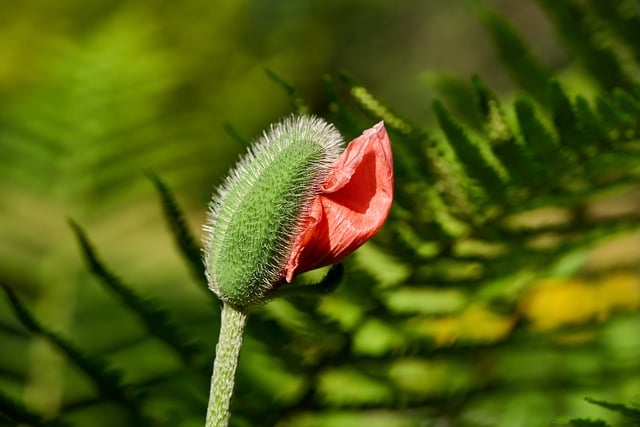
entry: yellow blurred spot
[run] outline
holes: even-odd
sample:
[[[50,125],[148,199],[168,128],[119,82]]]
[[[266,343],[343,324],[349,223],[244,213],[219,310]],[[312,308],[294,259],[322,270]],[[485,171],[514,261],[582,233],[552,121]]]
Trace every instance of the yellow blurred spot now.
[[[630,273],[615,273],[596,281],[590,281],[574,278],[549,278],[536,281],[522,296],[516,313],[509,315],[503,315],[490,310],[486,305],[479,303],[469,304],[461,313],[439,316],[424,316],[412,319],[407,326],[413,334],[433,341],[437,347],[447,347],[457,342],[470,343],[492,343],[506,338],[511,332],[518,318],[523,317],[530,322],[532,330],[547,331],[565,326],[582,324],[595,320],[604,321],[614,312],[640,309],[640,277]],[[564,344],[575,345],[590,341],[593,337],[592,332],[573,332],[557,338]]]
[[[540,330],[548,330],[564,324],[583,323],[589,320],[595,311],[596,305],[595,295],[589,291],[589,285],[581,281],[573,279],[550,279],[541,280],[531,287],[529,291],[525,294],[521,302],[521,311],[526,318],[530,320],[534,328]]]
[[[601,301],[607,303],[601,307],[600,314],[606,317],[611,311],[620,310],[634,310],[640,308],[640,277],[629,273],[618,273],[609,276],[599,282],[599,286]]]
[[[436,345],[440,347],[451,345],[458,341],[473,343],[488,343],[498,341],[505,338],[509,334],[515,323],[515,317],[499,315],[481,304],[472,304],[459,314],[435,318],[427,318],[414,325],[419,333],[433,339]]]
[[[629,273],[618,273],[606,277],[598,282],[588,282],[580,279],[550,278],[537,281],[523,296],[519,309],[523,316],[530,321],[533,329],[540,330],[549,330],[564,326],[580,324],[596,319],[601,320],[608,318],[611,313],[620,310],[634,310],[640,307],[640,281],[638,277]]]

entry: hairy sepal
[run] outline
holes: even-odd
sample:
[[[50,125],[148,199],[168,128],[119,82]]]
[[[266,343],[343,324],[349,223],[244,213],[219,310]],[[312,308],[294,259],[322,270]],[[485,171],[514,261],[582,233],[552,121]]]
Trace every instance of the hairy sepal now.
[[[331,125],[316,117],[291,117],[273,126],[254,144],[231,172],[210,205],[205,226],[205,263],[209,287],[224,301],[239,307],[246,307],[260,303],[282,282],[284,267],[296,236],[302,231],[301,226],[313,200],[318,194],[333,164],[344,149],[344,143],[338,131]]]

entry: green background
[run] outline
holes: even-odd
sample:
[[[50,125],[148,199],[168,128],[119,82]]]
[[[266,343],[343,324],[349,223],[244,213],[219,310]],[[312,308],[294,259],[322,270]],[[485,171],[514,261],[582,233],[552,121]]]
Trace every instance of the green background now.
[[[640,113],[605,123],[607,139],[628,141],[635,150],[616,158],[606,150],[588,152],[578,168],[560,153],[547,159],[559,181],[520,181],[514,189],[543,195],[523,202],[486,202],[486,194],[467,182],[457,194],[458,172],[466,167],[486,178],[486,169],[473,169],[453,142],[461,162],[452,161],[449,150],[436,144],[437,156],[424,163],[440,172],[437,179],[421,181],[402,159],[424,155],[411,143],[422,128],[441,141],[454,139],[443,112],[431,102],[439,97],[476,139],[485,136],[468,81],[476,74],[503,101],[507,125],[515,125],[512,103],[524,90],[535,91],[535,75],[502,64],[482,8],[476,2],[352,0],[304,1],[53,1],[2,2],[0,9],[0,281],[13,290],[43,325],[123,373],[122,382],[147,391],[139,407],[150,425],[202,425],[209,369],[217,336],[219,303],[198,285],[199,277],[174,248],[154,186],[144,171],[156,173],[174,193],[198,242],[209,196],[241,153],[271,122],[297,111],[340,119],[342,111],[354,111],[355,120],[336,123],[348,139],[383,117],[391,127],[400,198],[386,231],[346,262],[347,277],[335,293],[315,300],[277,300],[252,317],[239,371],[234,425],[314,425],[540,426],[594,416],[624,425],[620,415],[583,401],[584,396],[633,405],[640,389],[638,185],[637,131]],[[0,299],[0,395],[43,417],[82,426],[140,425],[126,408],[98,393],[94,383],[51,343],[26,332],[5,297]],[[546,73],[557,78],[570,97],[581,95],[591,103],[603,89],[632,87],[621,80],[607,83],[549,14],[549,2],[493,0],[481,3],[505,16],[523,37]],[[169,310],[183,337],[202,346],[192,359],[158,341],[135,313],[90,273],[67,220],[71,218],[84,227],[100,258],[129,288]],[[627,44],[610,42],[615,33],[595,0],[586,2],[587,15],[573,18],[591,31],[583,42],[613,50],[636,86],[640,61],[631,47],[640,43],[627,35]],[[550,141],[563,131],[557,115],[547,114],[540,92],[531,94]],[[638,16],[637,1],[610,2],[624,16]],[[487,219],[504,208],[505,229]],[[400,119],[368,100],[368,93],[390,108]],[[337,104],[326,84],[339,82]],[[465,202],[474,205],[474,215],[465,216]],[[503,178],[520,166],[505,164]]]

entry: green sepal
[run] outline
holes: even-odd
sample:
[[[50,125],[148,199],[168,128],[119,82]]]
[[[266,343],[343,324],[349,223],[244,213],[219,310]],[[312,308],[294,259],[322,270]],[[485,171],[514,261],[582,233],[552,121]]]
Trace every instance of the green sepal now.
[[[261,303],[269,293],[283,283],[284,277],[283,272],[295,238],[301,230],[302,223],[313,200],[318,194],[331,165],[339,156],[343,148],[342,138],[335,128],[320,119],[302,116],[290,118],[272,127],[249,151],[230,174],[211,204],[205,231],[205,262],[209,286],[222,300],[239,307],[245,307]]]

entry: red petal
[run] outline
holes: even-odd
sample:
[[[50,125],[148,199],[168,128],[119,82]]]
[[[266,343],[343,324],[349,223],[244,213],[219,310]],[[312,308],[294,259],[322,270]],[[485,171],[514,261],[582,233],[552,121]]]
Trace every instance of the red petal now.
[[[393,195],[393,168],[390,142],[384,124],[380,122],[352,141],[338,160],[334,163],[320,194],[313,202],[304,230],[295,240],[293,249],[285,269],[285,277],[288,283],[297,274],[337,262],[350,254],[377,233],[384,223],[391,206]]]

